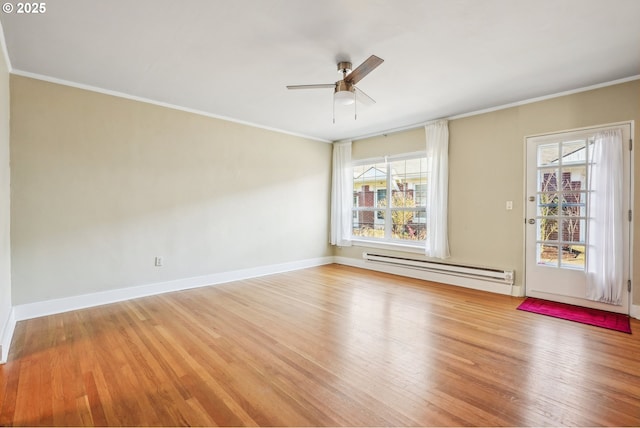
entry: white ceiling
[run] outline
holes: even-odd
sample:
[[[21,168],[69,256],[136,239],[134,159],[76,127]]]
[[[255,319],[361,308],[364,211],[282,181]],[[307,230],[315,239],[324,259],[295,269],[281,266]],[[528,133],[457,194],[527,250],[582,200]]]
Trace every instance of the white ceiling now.
[[[217,0],[47,0],[45,14],[36,15],[0,13],[0,17],[13,72],[89,86],[318,139],[336,140],[374,134],[431,120],[640,75],[640,0]],[[286,84],[332,83],[341,78],[335,67],[338,60],[350,60],[356,66],[373,53],[386,61],[357,85],[378,102],[371,107],[360,107],[355,121],[352,108],[336,107],[336,123],[332,124],[332,89],[287,91]]]

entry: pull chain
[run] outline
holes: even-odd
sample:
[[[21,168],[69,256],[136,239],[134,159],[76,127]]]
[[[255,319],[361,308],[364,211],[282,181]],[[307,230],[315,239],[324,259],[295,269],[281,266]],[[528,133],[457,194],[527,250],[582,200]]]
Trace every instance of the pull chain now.
[[[336,100],[335,102],[335,98],[333,95],[332,100],[332,110],[333,120],[333,124],[335,124],[335,106]]]
[[[354,91],[354,120],[357,120],[357,91]]]

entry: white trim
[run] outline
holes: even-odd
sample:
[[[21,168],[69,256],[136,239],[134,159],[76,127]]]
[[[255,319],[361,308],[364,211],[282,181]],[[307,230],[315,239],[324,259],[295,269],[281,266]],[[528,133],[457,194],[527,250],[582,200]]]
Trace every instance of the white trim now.
[[[639,319],[640,321],[640,305],[631,305],[630,314],[630,316],[636,319]]]
[[[451,121],[497,111],[561,97],[589,91],[625,83],[637,80],[640,80],[640,74],[611,81],[551,94],[510,103],[464,113],[458,114],[444,118]],[[407,131],[422,127],[437,120],[438,119],[431,119],[427,121],[390,129],[389,130],[363,135],[351,138],[350,140],[354,141],[396,133]]]
[[[132,299],[188,289],[204,287],[279,273],[287,272],[302,269],[333,263],[333,257],[329,256],[285,263],[231,271],[144,285],[68,297],[14,306],[15,319],[18,321],[113,303]]]
[[[623,126],[630,126],[630,137],[633,139],[634,126],[633,128],[634,120],[625,120],[623,121],[615,122],[598,125],[594,125],[576,128],[567,129],[556,131],[545,132],[537,134],[528,135],[524,137],[526,145],[527,139],[536,139],[542,142],[546,140],[552,141],[561,138],[574,138],[574,133],[579,135],[588,133],[591,131],[600,131],[620,128]]]
[[[1,332],[0,339],[0,347],[1,351],[0,356],[0,364],[7,362],[9,351],[12,339],[16,324],[16,320],[14,311],[15,310],[11,309],[7,319],[3,325],[4,327]]]
[[[457,286],[483,291],[506,295],[513,295],[514,287],[507,284],[501,284],[491,281],[466,277],[414,269],[392,265],[377,264],[363,260],[346,257],[335,256],[334,261],[335,263],[364,269],[377,271],[407,277]]]
[[[15,69],[9,72],[15,75],[71,87],[126,99],[150,104],[203,116],[235,123],[265,130],[294,136],[326,143],[332,143],[332,141],[315,137],[266,126],[226,116],[219,115],[204,111],[137,96],[89,85],[74,82],[66,80],[21,70]]]
[[[630,181],[629,185],[630,199],[630,208],[632,211],[632,219],[629,223],[629,261],[630,259],[628,277],[631,282],[631,289],[628,296],[630,305],[629,314],[636,319],[640,319],[640,306],[633,305],[634,295],[634,247],[635,240],[634,231],[635,216],[637,213],[633,212],[635,204],[635,142],[635,120],[630,120],[630,137],[631,141],[630,160]],[[635,316],[634,313],[634,307],[635,309]]]
[[[6,40],[4,36],[4,31],[1,22],[0,23],[0,49],[2,49],[2,53],[4,57],[7,68],[9,73],[13,72],[12,71],[12,67],[6,44]]]
[[[522,204],[521,213],[523,221],[521,230],[522,258],[521,256],[523,271],[520,279],[521,285],[521,292],[517,295],[521,297],[526,297],[527,285],[526,277],[527,269],[527,256],[526,252],[527,236],[527,204],[529,203],[527,193],[527,158],[528,154],[526,149],[527,145],[527,139],[526,135],[523,139],[522,176],[522,189],[521,200]]]
[[[354,239],[352,236],[352,245],[359,247],[382,249],[388,250],[399,251],[410,253],[415,253],[424,255],[424,241],[421,242],[421,246],[402,244],[403,243],[389,242],[368,240],[360,238]]]
[[[12,338],[18,321],[118,302],[132,299],[188,289],[217,285],[230,282],[335,263],[364,269],[377,271],[424,280],[459,286],[484,291],[521,297],[521,286],[512,286],[450,275],[419,271],[395,266],[377,265],[359,259],[337,256],[328,256],[280,264],[239,270],[127,288],[20,305],[13,307],[4,325],[0,343],[2,350],[0,357],[0,365],[7,361]],[[640,320],[640,305],[632,305],[630,316]]]
[[[5,363],[7,360],[10,346],[16,322],[12,308],[8,305],[10,309],[6,320],[2,320],[0,327],[0,364]],[[6,44],[6,40],[4,36],[4,30],[0,21],[0,49],[4,58],[8,72],[11,73],[12,69],[11,62],[8,54],[8,50]]]
[[[355,137],[333,141],[303,134],[296,133],[233,118],[173,104],[154,100],[94,86],[74,82],[66,80],[12,68],[0,22],[0,39],[9,72],[16,75],[104,94],[160,106],[203,116],[227,121],[266,130],[294,136],[327,143],[336,143],[359,140],[411,130],[430,124],[439,119],[431,119],[427,121]],[[454,120],[474,116],[524,105],[556,98],[638,80],[640,80],[640,74],[611,81],[565,91],[483,109],[450,116],[443,119]]]
[[[449,120],[454,120],[487,113],[505,109],[529,104],[561,97],[589,91],[634,81],[640,79],[640,74],[636,75],[601,83],[569,90],[547,95],[527,99],[511,103],[475,111],[466,113],[464,113],[449,117]]]
[[[511,293],[511,296],[518,297],[525,297],[525,292],[524,285],[513,285]]]

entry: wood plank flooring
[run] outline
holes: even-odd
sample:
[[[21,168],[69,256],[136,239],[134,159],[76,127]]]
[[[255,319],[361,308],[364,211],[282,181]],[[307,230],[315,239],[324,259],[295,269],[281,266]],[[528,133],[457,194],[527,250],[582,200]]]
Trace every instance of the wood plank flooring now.
[[[222,285],[161,295],[20,322],[17,326],[8,364],[0,367],[0,425],[57,426],[95,425],[100,426],[413,426],[480,425],[485,426],[640,425],[640,322],[633,319],[631,335],[515,310],[522,299],[371,272],[338,265],[331,265]]]

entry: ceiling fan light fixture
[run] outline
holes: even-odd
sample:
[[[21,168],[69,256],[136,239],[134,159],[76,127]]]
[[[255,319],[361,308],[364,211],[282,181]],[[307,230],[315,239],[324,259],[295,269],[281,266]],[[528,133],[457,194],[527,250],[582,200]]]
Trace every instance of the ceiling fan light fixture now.
[[[354,103],[355,101],[355,93],[347,90],[342,90],[344,91],[339,91],[335,92],[334,96],[334,100],[341,104],[342,105],[349,105]]]

